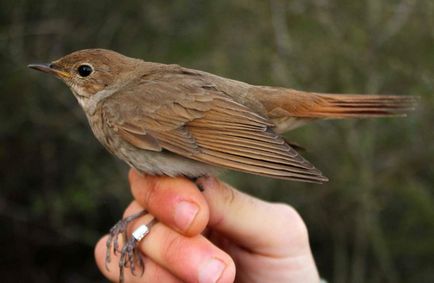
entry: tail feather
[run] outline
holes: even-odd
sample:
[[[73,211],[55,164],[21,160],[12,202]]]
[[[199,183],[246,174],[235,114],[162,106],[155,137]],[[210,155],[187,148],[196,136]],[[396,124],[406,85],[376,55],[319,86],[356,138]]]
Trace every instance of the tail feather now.
[[[296,122],[300,120],[308,122],[317,119],[363,118],[397,116],[406,116],[407,113],[413,111],[419,99],[417,96],[393,95],[342,94],[337,94],[319,93],[299,91],[292,89],[269,87],[253,87],[248,93],[255,97],[265,109],[267,114],[277,125],[281,127],[280,131],[286,131],[292,127],[297,126]]]
[[[418,98],[413,96],[385,95],[351,95],[329,94],[319,94],[315,94],[318,99],[316,99],[309,112],[313,117],[328,118],[358,118],[373,117],[396,116],[406,116],[407,113],[415,109]]]

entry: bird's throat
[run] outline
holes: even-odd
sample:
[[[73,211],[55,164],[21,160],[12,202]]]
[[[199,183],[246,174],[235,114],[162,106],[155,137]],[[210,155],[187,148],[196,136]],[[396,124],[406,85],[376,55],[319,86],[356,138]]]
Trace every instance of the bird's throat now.
[[[86,94],[84,93],[83,89],[77,88],[71,88],[72,91],[78,102],[82,107],[88,115],[94,115],[97,108],[100,102],[106,98],[110,96],[116,92],[116,89],[104,89],[92,95]]]

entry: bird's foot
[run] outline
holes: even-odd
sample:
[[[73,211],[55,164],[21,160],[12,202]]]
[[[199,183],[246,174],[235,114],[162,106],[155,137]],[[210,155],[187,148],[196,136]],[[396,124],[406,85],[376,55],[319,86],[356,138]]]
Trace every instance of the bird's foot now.
[[[129,267],[133,275],[136,275],[136,262],[141,271],[140,274],[143,274],[144,270],[144,265],[142,256],[137,247],[140,240],[149,233],[149,229],[156,221],[155,219],[146,225],[142,225],[134,231],[131,237],[128,237],[127,230],[129,223],[142,216],[148,213],[144,210],[140,212],[127,217],[119,221],[110,229],[110,233],[106,243],[106,251],[105,266],[107,270],[109,270],[108,265],[111,261],[111,255],[112,249],[115,256],[118,252],[120,254],[119,265],[119,269],[120,273],[119,278],[119,282],[124,282],[124,270]],[[120,250],[119,239],[120,234],[123,238],[123,245]]]

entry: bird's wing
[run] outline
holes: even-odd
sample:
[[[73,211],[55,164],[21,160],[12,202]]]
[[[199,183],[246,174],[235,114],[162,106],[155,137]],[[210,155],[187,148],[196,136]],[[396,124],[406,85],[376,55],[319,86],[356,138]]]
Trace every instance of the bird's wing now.
[[[243,105],[238,103],[214,87],[198,79],[187,78],[183,75],[173,75],[170,79],[144,80],[132,87],[124,89],[106,100],[101,107],[106,123],[115,129],[122,138],[138,148],[157,151],[164,149],[186,157],[206,163],[245,172],[277,178],[290,179],[311,182],[323,182],[328,180],[320,171],[301,156],[281,137],[272,130],[273,124],[267,119],[257,114]]]

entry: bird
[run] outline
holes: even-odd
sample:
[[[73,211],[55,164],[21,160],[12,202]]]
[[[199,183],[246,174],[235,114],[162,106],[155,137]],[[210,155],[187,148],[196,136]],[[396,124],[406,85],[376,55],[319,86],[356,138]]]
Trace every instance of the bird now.
[[[312,122],[325,119],[368,118],[375,117],[404,116],[415,107],[417,98],[413,96],[392,95],[338,94],[309,92],[280,87],[254,85],[174,64],[161,64],[128,57],[114,51],[103,49],[84,49],[69,54],[48,64],[29,64],[30,68],[54,75],[68,86],[83,109],[94,135],[107,150],[140,172],[151,175],[184,176],[193,180],[205,175],[216,174],[224,168],[273,178],[316,183],[323,183],[329,180],[324,174],[297,152],[297,146],[285,139],[281,134]]]
[[[321,183],[329,180],[323,174],[297,152],[293,145],[285,140],[281,134],[313,121],[324,119],[360,118],[390,116],[402,116],[415,107],[415,97],[396,95],[361,95],[327,94],[300,91],[281,87],[257,86],[196,70],[185,68],[175,64],[160,64],[127,57],[111,50],[99,49],[87,49],[74,52],[48,64],[29,64],[30,68],[52,74],[66,83],[83,109],[95,136],[108,151],[139,171],[152,175],[183,176],[194,178],[218,172],[220,167],[274,178]]]

